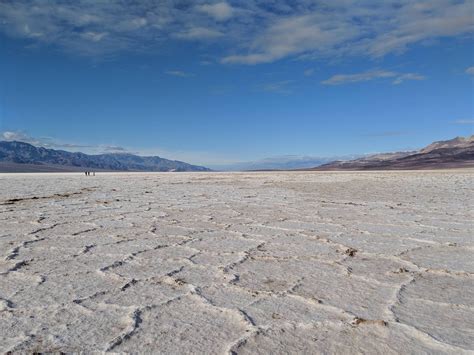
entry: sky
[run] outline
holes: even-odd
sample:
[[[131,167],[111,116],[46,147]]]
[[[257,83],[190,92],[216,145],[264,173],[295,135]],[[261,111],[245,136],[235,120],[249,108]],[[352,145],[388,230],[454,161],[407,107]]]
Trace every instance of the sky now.
[[[40,146],[91,153],[124,152],[160,156],[213,167],[273,157],[293,156],[326,157],[416,149],[435,141],[474,134],[474,2],[468,0],[390,1],[348,0],[272,0],[206,1],[170,0],[157,1],[51,0],[0,0],[0,139],[26,141]]]

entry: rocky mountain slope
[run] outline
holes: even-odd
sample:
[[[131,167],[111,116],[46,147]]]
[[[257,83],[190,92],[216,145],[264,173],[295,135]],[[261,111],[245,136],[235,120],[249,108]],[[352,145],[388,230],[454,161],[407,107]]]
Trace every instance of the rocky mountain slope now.
[[[453,168],[470,167],[474,167],[474,135],[469,137],[459,137],[449,140],[435,142],[417,151],[379,154],[348,161],[336,161],[311,169],[312,170],[399,170]]]
[[[110,154],[90,155],[78,152],[72,152],[36,147],[28,143],[13,141],[0,141],[0,172],[26,172],[67,171],[82,171],[87,169],[101,171],[154,171],[158,172],[177,171],[209,171],[210,169],[200,166],[192,165],[184,162],[165,159],[157,156],[139,156],[131,154]]]

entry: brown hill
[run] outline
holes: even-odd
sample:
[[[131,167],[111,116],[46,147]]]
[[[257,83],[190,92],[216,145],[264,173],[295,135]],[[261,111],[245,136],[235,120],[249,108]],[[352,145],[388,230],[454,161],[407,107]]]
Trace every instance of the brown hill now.
[[[437,169],[474,167],[474,136],[468,137],[459,137],[449,140],[435,142],[417,151],[379,154],[348,161],[336,161],[311,169],[312,170],[405,170],[428,169]]]

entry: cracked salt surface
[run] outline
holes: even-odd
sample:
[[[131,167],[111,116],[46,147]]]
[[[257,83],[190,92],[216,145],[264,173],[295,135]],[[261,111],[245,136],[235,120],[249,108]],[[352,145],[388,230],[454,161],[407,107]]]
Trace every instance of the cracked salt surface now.
[[[81,352],[103,351],[118,352],[235,354],[302,353],[474,353],[474,170],[453,171],[336,173],[318,172],[134,174],[106,173],[87,178],[80,174],[0,174],[0,352]]]

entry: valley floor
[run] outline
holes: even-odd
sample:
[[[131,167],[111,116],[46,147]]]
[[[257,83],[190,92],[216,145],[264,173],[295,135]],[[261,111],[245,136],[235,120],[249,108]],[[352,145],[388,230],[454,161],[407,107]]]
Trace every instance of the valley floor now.
[[[0,352],[71,352],[86,351],[225,354],[342,353],[469,353],[474,347],[474,170],[382,172],[161,173],[102,173],[89,177],[79,174],[0,174]]]

